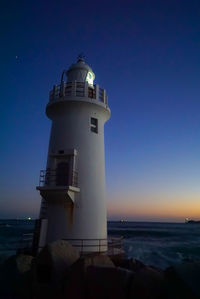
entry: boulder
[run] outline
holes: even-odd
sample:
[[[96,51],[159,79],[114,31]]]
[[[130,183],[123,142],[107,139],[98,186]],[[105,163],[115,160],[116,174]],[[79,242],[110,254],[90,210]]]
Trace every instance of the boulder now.
[[[34,260],[33,256],[21,254],[18,257],[17,255],[16,261],[16,265],[19,272],[21,274],[25,273],[31,270],[33,260]]]
[[[133,298],[136,299],[163,299],[167,297],[165,297],[164,282],[164,273],[153,268],[146,266],[144,267],[143,267],[135,273],[135,276],[131,286],[130,289],[129,299]]]
[[[58,281],[63,275],[67,268],[73,264],[73,263],[79,259],[80,255],[77,249],[72,246],[71,244],[66,241],[62,240],[59,240],[52,243],[47,244],[40,252],[36,258],[36,264],[38,277],[37,277],[39,282],[49,282]]]
[[[193,299],[200,298],[200,263],[199,261],[193,262],[195,261],[185,261],[184,263],[175,265],[173,267],[169,267],[165,272],[165,280],[166,278],[168,289],[167,287],[168,296],[172,296],[172,294],[175,294],[176,298],[179,299],[179,298],[184,299],[188,298]]]
[[[113,263],[109,257],[105,255],[92,255],[90,256],[82,257],[74,263],[66,274],[64,286],[64,290],[65,298],[74,298],[79,299],[86,298],[85,287],[86,276],[87,272],[87,268],[92,265],[104,267],[108,267],[113,268],[115,267]]]
[[[12,298],[18,297],[21,298],[31,298],[31,290],[30,292],[31,284],[31,271],[32,263],[34,258],[33,257],[28,255],[20,254],[21,255],[16,255],[11,257],[7,259],[1,267],[0,272],[0,298],[6,298],[10,296]]]
[[[127,270],[131,270],[132,271],[137,272],[143,268],[146,267],[142,262],[136,259],[132,258],[128,259],[122,258],[118,258],[116,259],[112,259],[115,265],[115,266],[127,269]]]
[[[130,286],[133,279],[133,272],[120,268],[107,267],[97,266],[90,266],[87,268],[86,281],[86,298],[91,299],[113,298],[118,299],[126,299],[129,294],[130,290]]]
[[[129,270],[133,271],[137,273],[139,271],[140,271],[146,267],[145,264],[144,264],[140,261],[136,259],[132,258],[130,259],[129,260]]]
[[[115,266],[111,259],[106,255],[90,255],[92,256],[87,256],[83,258],[82,258],[78,261],[84,269],[84,272],[86,272],[88,266],[92,266],[90,265],[97,266],[102,266],[111,267],[115,267]]]
[[[60,293],[64,277],[67,270],[71,265],[79,259],[80,255],[77,249],[72,246],[71,244],[66,241],[62,240],[58,240],[45,246],[39,253],[35,260],[35,262],[33,265],[33,280],[32,287],[35,297],[39,298],[43,296],[47,296],[50,298],[57,298],[53,296],[59,297],[59,291]]]

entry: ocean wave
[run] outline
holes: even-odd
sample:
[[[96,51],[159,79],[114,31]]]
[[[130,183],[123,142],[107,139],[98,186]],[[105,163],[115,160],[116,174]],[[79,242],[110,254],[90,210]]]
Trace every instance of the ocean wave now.
[[[142,236],[146,237],[150,236],[152,237],[163,238],[171,236],[174,236],[174,232],[164,231],[159,231],[154,230],[150,231],[146,230],[141,230],[143,229],[137,230],[133,229],[131,230],[125,229],[118,231],[120,230],[114,229],[109,229],[109,234],[113,235],[121,233],[120,234],[123,236],[127,238],[135,236],[134,237]]]
[[[129,258],[133,258],[133,257],[139,260],[148,265],[159,267],[164,269],[169,266],[173,264],[180,263],[185,258],[187,257],[181,252],[177,252],[173,250],[170,251],[170,247],[164,248],[162,246],[158,246],[158,244],[154,244],[154,246],[151,244],[130,242],[126,242],[126,240],[124,240],[124,248],[126,253]]]
[[[123,247],[127,256],[133,258],[139,259],[146,264],[161,267],[163,269],[175,263],[179,263],[185,259],[200,259],[200,226],[172,223],[153,223],[127,222],[123,223],[117,222],[108,222],[108,235],[123,236]],[[14,254],[24,233],[32,233],[34,229],[34,222],[15,220],[11,221],[5,220],[0,222],[0,262],[7,257]]]
[[[112,222],[108,224],[108,233],[111,235],[119,235],[123,236],[123,247],[126,253],[129,258],[136,258],[149,265],[157,266],[163,269],[174,264],[182,262],[185,259],[200,260],[200,226],[196,226],[196,227],[184,224],[162,223],[137,223],[133,222],[123,223],[116,223]]]

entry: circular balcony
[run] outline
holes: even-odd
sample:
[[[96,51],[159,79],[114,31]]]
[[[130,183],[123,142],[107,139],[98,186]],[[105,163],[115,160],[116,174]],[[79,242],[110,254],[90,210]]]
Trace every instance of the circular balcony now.
[[[106,91],[97,85],[92,86],[87,83],[89,82],[79,82],[75,81],[73,82],[63,82],[62,81],[60,85],[54,85],[53,89],[50,91],[49,100],[49,104],[54,103],[57,101],[66,100],[74,98],[86,98],[92,101],[96,101],[103,104],[108,108],[108,101],[106,93]]]

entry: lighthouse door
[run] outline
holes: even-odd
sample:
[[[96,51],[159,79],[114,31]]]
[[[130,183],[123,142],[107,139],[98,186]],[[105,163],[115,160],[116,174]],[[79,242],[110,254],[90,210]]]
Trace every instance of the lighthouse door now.
[[[56,175],[56,185],[59,186],[68,186],[69,184],[69,163],[67,162],[61,162],[57,164]]]

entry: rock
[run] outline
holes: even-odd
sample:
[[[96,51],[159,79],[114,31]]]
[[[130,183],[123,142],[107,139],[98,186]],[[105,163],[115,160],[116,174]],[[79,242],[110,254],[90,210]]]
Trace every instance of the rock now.
[[[79,260],[80,263],[82,263],[82,267],[84,267],[84,271],[86,271],[88,266],[94,265],[95,266],[102,266],[111,267],[115,267],[115,266],[111,259],[106,255],[97,255],[93,256],[87,256]]]
[[[143,267],[135,273],[135,277],[133,281],[132,280],[132,285],[130,289],[129,299],[133,298],[136,299],[163,299],[167,297],[165,297],[164,284],[164,274],[160,271],[158,271],[150,267],[146,266],[144,267]]]
[[[21,254],[18,257],[17,255],[16,262],[17,268],[20,274],[22,274],[31,270],[32,263],[34,258],[33,257],[33,256]]]
[[[137,272],[145,268],[146,266],[140,261],[136,259],[132,258],[130,259],[129,260],[129,269],[132,271]]]
[[[32,263],[34,258],[31,256],[30,256],[22,254],[14,256],[8,258],[1,267],[0,274],[0,298],[6,298],[10,296],[12,298],[18,297],[21,298],[31,298],[31,290],[30,292],[31,284],[31,269]]]
[[[50,298],[58,298],[63,282],[64,277],[67,270],[71,265],[79,259],[80,255],[77,249],[70,244],[66,241],[62,240],[58,240],[45,246],[40,252],[36,258],[33,267],[33,282],[32,287],[35,295],[38,299],[43,296],[47,296]]]
[[[129,259],[125,258],[122,258],[118,256],[117,257],[113,256],[112,255],[111,259],[115,266],[117,267],[126,268],[124,269],[129,269]]]
[[[63,288],[64,298],[69,299],[82,299],[86,298],[85,291],[85,272],[84,263],[81,259],[76,262],[70,267],[69,271],[66,272],[65,280],[63,286]]]
[[[62,240],[59,240],[54,242],[47,245],[41,250],[36,259],[36,263],[38,272],[38,280],[42,282],[58,281],[63,275],[67,268],[73,264],[73,263],[79,259],[80,255],[77,249],[72,246],[71,244],[66,241]]]
[[[136,272],[137,272],[143,268],[146,267],[142,262],[136,259],[132,258],[128,259],[122,258],[119,258],[112,260],[114,263],[116,267],[119,267]]]
[[[113,298],[118,299],[126,299],[129,293],[130,289],[130,285],[133,278],[133,272],[120,268],[107,267],[95,266],[90,266],[87,268],[86,281],[86,294],[87,294],[86,298],[91,299]]]
[[[109,257],[105,255],[91,255],[93,256],[89,256],[83,257],[78,260],[71,266],[69,270],[66,274],[65,280],[64,289],[65,298],[75,298],[77,299],[82,298],[80,299],[85,298],[85,283],[87,271],[87,268],[92,265],[101,266],[101,267],[106,266],[111,268],[115,267],[113,263]]]
[[[186,261],[184,263],[175,265],[175,266],[168,268],[165,272],[165,276],[168,286],[167,290],[170,297],[173,294],[175,294],[176,298],[187,299],[185,298],[193,299],[200,298],[200,262]]]

